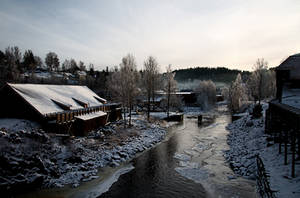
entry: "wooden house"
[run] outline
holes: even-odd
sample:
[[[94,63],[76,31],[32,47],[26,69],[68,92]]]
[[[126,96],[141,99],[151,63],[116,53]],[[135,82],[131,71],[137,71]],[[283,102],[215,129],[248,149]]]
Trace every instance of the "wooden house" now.
[[[297,54],[290,56],[276,68],[276,81],[277,91],[276,98],[269,102],[269,107],[266,112],[266,122],[265,129],[266,133],[272,134],[276,138],[279,143],[279,153],[281,153],[281,145],[284,144],[285,152],[285,164],[287,164],[287,144],[291,145],[292,155],[292,176],[295,177],[295,153],[297,152],[299,159],[300,155],[300,54]]]
[[[105,124],[109,121],[113,121],[121,118],[120,104],[112,103],[108,104],[106,100],[100,97],[87,87],[85,86],[63,85],[28,84],[16,84],[8,83],[0,89],[0,102],[3,104],[0,112],[0,116],[2,117],[23,118],[39,122],[47,131],[57,133],[68,133],[78,135],[82,135]]]

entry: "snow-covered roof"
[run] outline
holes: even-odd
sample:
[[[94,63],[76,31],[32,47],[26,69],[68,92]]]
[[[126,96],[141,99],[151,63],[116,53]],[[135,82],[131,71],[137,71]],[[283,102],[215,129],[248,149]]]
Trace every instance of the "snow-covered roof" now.
[[[183,91],[179,92],[181,91],[175,91],[177,92],[173,92],[170,94],[183,95],[190,95],[194,93],[195,92],[187,92]],[[156,94],[161,95],[166,95],[167,93],[163,91],[156,91]]]
[[[101,98],[86,86],[62,85],[55,85],[33,84],[14,84],[8,83],[8,85],[14,90],[30,104],[38,111],[43,115],[51,113],[60,112],[64,112],[63,105],[71,110],[80,109],[84,108],[82,104],[85,104],[90,107],[94,106],[98,106],[102,104],[100,101],[106,101],[105,99]]]
[[[100,117],[108,114],[102,111],[98,111],[100,112],[92,113],[88,114],[79,116],[75,116],[75,118],[83,120],[88,120],[98,117]]]
[[[290,56],[277,67],[276,70],[288,70],[293,69],[297,67],[300,67],[300,53],[296,54]]]
[[[284,104],[300,109],[300,89],[283,89],[282,102]]]

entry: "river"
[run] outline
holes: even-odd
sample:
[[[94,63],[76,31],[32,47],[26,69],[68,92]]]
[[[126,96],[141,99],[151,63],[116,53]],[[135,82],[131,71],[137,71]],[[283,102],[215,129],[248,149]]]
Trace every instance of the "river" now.
[[[192,197],[202,198],[207,197],[218,197],[222,198],[237,197],[256,197],[254,181],[235,176],[223,156],[223,151],[229,149],[226,141],[228,132],[225,127],[231,121],[231,117],[223,105],[217,108],[218,113],[213,122],[206,126],[201,125],[199,126],[196,118],[185,116],[184,121],[170,128],[164,141],[159,144],[155,147],[144,152],[131,161],[116,168],[108,168],[100,170],[101,179],[97,179],[83,184],[77,188],[64,190],[50,191],[47,197],[100,197],[98,198],[113,197],[131,198],[140,197],[146,198],[163,197],[177,198]]]
[[[221,110],[211,124],[207,126],[199,126],[196,118],[189,118],[185,117],[184,122],[173,127],[169,130],[167,138],[161,144],[137,157],[132,162],[134,169],[125,174],[121,175],[117,182],[112,185],[110,190],[98,197],[174,197],[255,197],[255,182],[238,177],[236,177],[223,157],[223,151],[229,149],[226,140],[228,132],[225,127],[231,120],[230,116],[221,105],[220,110]]]

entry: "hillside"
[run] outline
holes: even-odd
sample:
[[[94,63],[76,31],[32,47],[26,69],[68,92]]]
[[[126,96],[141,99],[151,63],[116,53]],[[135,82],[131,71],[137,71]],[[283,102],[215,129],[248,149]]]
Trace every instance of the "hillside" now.
[[[230,84],[236,77],[238,73],[242,73],[243,76],[247,76],[251,73],[247,71],[235,70],[237,69],[233,70],[223,67],[214,68],[202,67],[195,67],[197,68],[192,68],[175,70],[175,80],[179,82],[185,82],[197,80],[211,80],[215,82],[225,83],[226,84]]]

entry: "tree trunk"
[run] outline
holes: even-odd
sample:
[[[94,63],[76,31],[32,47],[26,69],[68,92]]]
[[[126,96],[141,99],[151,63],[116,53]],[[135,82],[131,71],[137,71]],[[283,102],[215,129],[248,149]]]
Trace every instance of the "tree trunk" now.
[[[149,93],[148,97],[147,101],[148,99],[147,104],[148,102],[147,109],[147,119],[149,122],[150,116],[150,95]]]
[[[131,125],[131,113],[132,105],[133,104],[129,103],[129,128]]]
[[[124,120],[124,128],[126,128],[126,115],[125,106],[123,104],[123,108]]]
[[[167,118],[169,118],[169,113],[170,99],[170,93],[168,93],[167,100]]]

